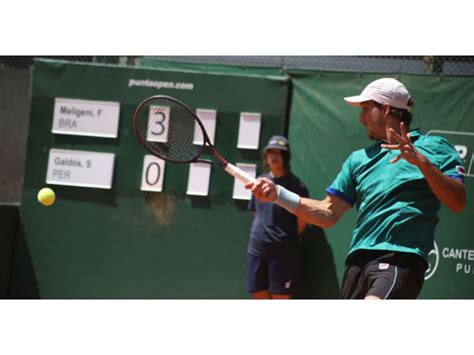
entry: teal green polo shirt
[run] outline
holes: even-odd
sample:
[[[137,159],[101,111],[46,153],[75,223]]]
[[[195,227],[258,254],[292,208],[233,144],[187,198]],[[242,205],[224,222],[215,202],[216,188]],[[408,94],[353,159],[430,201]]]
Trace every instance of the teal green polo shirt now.
[[[326,191],[357,207],[359,214],[353,231],[350,254],[359,249],[380,250],[415,253],[427,260],[428,253],[433,249],[435,227],[438,221],[438,212],[440,208],[440,202],[434,194],[418,168],[402,158],[394,164],[389,162],[401,152],[397,150],[380,149],[381,140],[370,147],[353,152],[344,163],[342,169],[334,181]],[[452,145],[443,137],[422,135],[417,129],[410,132],[412,141],[416,149],[428,158],[430,162],[446,175],[463,182],[464,169],[462,159]]]

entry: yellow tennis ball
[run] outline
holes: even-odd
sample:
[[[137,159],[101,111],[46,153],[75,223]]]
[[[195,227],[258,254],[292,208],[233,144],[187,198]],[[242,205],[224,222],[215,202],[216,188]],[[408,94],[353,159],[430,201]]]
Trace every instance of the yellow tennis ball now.
[[[55,193],[52,189],[48,188],[42,188],[38,193],[37,197],[39,202],[45,206],[49,206],[52,205],[55,201]]]

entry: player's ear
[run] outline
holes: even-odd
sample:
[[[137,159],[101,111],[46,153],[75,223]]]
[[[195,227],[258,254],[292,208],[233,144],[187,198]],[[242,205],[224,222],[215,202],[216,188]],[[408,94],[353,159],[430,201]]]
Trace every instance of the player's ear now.
[[[383,115],[387,117],[390,113],[390,106],[387,104],[383,104],[382,110],[383,114]]]

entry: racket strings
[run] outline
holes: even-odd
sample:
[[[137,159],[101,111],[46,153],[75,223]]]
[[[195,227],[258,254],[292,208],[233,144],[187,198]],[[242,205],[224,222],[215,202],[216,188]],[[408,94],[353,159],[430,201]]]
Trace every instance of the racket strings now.
[[[191,161],[197,158],[201,151],[203,143],[197,145],[193,143],[196,129],[198,134],[202,134],[201,129],[192,113],[185,108],[171,100],[164,98],[156,98],[148,101],[142,108],[137,117],[135,122],[137,133],[144,144],[155,154],[165,159],[180,162],[186,162]]]

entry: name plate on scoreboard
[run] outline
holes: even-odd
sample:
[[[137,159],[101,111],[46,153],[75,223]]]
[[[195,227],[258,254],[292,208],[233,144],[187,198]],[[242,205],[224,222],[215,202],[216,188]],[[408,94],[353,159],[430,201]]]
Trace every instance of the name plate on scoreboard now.
[[[55,99],[52,133],[61,134],[91,136],[113,138],[117,138],[119,120],[120,106],[118,102],[97,101],[59,98]]]
[[[50,149],[47,172],[46,182],[50,184],[85,187],[111,189],[114,166],[115,154],[111,153],[104,153],[84,151],[54,149]]]

